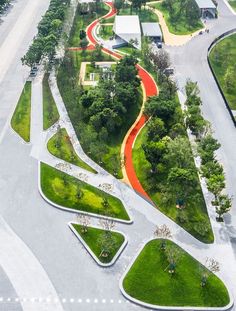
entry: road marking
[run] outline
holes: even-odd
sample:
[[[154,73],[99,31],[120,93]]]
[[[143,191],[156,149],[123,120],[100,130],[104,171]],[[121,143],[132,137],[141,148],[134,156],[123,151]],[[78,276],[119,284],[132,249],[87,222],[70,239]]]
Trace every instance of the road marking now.
[[[19,303],[24,302],[33,303],[42,303],[55,304],[60,303],[60,302],[64,304],[67,303],[82,303],[82,302],[87,304],[91,303],[98,304],[98,303],[103,304],[109,303],[113,304],[118,303],[116,304],[121,304],[122,302],[131,303],[130,301],[126,300],[122,301],[121,299],[117,300],[118,299],[112,299],[100,298],[102,299],[94,298],[95,299],[88,298],[84,299],[80,298],[72,298],[74,297],[66,298],[64,297],[59,299],[59,298],[48,297],[44,298],[40,297],[25,297],[21,298],[17,297],[0,297],[0,303]]]

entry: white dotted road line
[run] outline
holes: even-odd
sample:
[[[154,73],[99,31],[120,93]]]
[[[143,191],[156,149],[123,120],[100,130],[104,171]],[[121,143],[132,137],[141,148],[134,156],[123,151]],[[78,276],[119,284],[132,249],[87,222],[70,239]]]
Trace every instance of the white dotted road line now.
[[[78,304],[84,303],[88,304],[92,303],[97,304],[115,304],[128,303],[132,303],[128,300],[114,299],[108,299],[104,298],[100,299],[96,298],[93,299],[89,298],[81,299],[83,298],[74,298],[72,297],[68,298],[62,297],[64,298],[57,298],[49,297],[45,298],[39,297],[33,297],[29,298],[25,297],[24,298],[14,297],[0,297],[0,304],[3,303],[19,303],[23,302],[34,303],[42,303],[55,304],[60,302],[64,304],[69,303],[69,304],[74,303],[80,303]]]

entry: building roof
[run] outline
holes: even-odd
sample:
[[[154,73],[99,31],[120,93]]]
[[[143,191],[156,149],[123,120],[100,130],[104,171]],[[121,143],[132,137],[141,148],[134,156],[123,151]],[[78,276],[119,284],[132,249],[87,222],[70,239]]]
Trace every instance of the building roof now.
[[[162,37],[162,33],[160,28],[159,23],[142,23],[142,27],[143,33],[144,36],[153,37]]]
[[[137,15],[128,15],[124,16],[120,15],[116,15],[115,20],[114,27],[115,25],[114,30],[116,34],[141,34],[141,32],[139,18]]]
[[[216,7],[212,0],[195,0],[199,8],[199,9],[203,9],[208,8],[208,9],[210,8],[215,9]]]

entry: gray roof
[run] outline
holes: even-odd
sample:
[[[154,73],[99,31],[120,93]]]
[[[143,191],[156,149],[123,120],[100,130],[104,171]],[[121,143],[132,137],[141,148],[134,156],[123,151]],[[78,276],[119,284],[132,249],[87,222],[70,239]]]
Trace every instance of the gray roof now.
[[[200,9],[208,8],[208,9],[210,8],[215,9],[216,7],[212,0],[195,0],[197,4]]]
[[[142,27],[143,33],[144,36],[155,37],[161,37],[162,35],[161,29],[160,28],[159,23],[142,23]]]

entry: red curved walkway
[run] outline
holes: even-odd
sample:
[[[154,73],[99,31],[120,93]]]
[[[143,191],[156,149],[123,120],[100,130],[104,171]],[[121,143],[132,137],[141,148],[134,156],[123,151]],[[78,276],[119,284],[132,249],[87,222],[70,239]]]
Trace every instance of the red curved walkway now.
[[[146,115],[141,115],[134,126],[126,140],[125,144],[124,155],[126,159],[125,164],[125,168],[128,180],[133,188],[143,196],[150,200],[150,198],[143,188],[137,177],[134,167],[132,159],[132,150],[134,142],[140,130],[144,125],[147,120]],[[158,95],[158,89],[156,84],[154,80],[150,74],[143,68],[139,65],[137,65],[139,77],[141,78],[145,92],[146,97]],[[92,46],[98,43],[96,39],[94,38],[93,33],[96,27],[99,22],[98,18],[87,27],[87,36]],[[116,14],[116,10],[113,6],[112,2],[105,2],[111,8],[108,14],[107,14],[102,18],[108,19]],[[122,58],[121,55],[106,48],[101,49],[106,53],[118,59]]]

